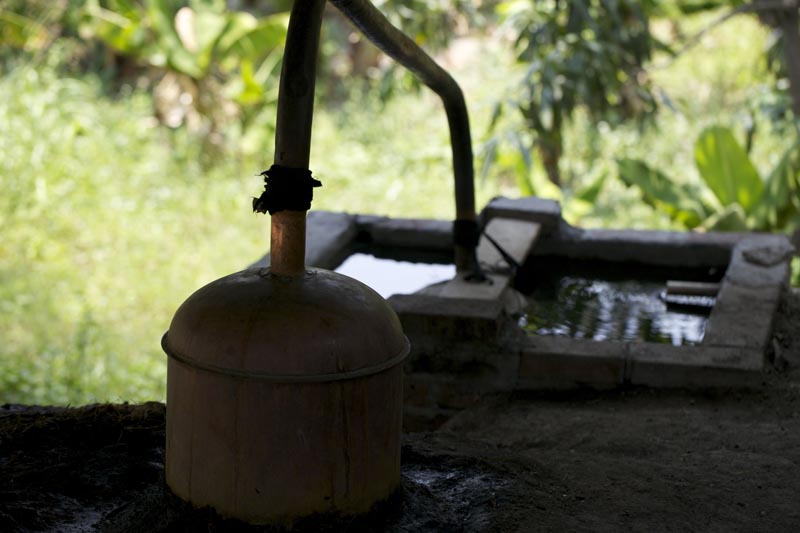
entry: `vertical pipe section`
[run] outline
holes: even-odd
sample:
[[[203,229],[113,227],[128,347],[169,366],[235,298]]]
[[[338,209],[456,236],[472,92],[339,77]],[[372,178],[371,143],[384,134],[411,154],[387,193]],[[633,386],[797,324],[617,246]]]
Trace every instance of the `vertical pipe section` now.
[[[299,169],[308,169],[309,164],[312,120],[315,86],[315,78],[322,17],[326,0],[295,0],[290,16],[280,80],[276,129],[274,163],[280,166]],[[306,223],[306,211],[283,210],[271,215],[271,273],[284,276],[296,276],[304,274]]]
[[[450,132],[455,181],[456,219],[454,226],[456,265],[458,272],[479,273],[475,256],[475,248],[478,242],[478,229],[475,208],[473,158],[468,113],[462,92],[456,81],[418,46],[415,42],[393,26],[384,15],[367,0],[330,0],[370,41],[385,53],[412,72],[424,83],[442,98],[447,116]]]

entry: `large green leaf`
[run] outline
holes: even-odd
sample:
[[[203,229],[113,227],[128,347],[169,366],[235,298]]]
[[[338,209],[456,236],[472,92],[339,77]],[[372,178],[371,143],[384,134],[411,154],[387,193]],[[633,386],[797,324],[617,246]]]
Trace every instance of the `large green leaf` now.
[[[609,172],[605,171],[600,172],[598,176],[588,184],[575,192],[574,197],[575,198],[585,202],[592,203],[596,202],[600,192],[602,189]]]
[[[198,57],[186,49],[177,32],[174,22],[174,18],[179,8],[173,0],[151,0],[144,5],[146,16],[151,28],[153,40],[150,44],[145,54],[147,60],[151,65],[159,67],[167,67],[172,70],[196,78],[200,78],[205,74],[198,62]]]
[[[250,59],[257,63],[277,48],[282,46],[285,39],[288,23],[288,18],[283,14],[273,15],[261,18],[252,24],[245,14],[232,14],[230,26],[218,43],[220,54],[227,56],[234,56]]]
[[[97,0],[91,0],[86,3],[83,13],[84,16],[79,28],[81,36],[85,39],[96,37],[114,49],[124,54],[138,58],[143,57],[147,38],[144,18],[141,12],[137,11],[127,4],[118,2],[113,4],[114,10],[103,8]]]
[[[755,168],[743,147],[738,143],[730,129],[717,126],[703,130],[695,145],[695,160],[700,175],[724,207],[737,203],[742,207],[745,213],[750,214],[762,194],[764,186]]]
[[[697,199],[697,195],[689,187],[678,184],[674,182],[661,172],[650,167],[642,161],[633,159],[621,159],[617,161],[621,180],[628,186],[638,186],[642,192],[644,201],[655,208],[666,213],[673,219],[682,223],[688,228],[693,228],[697,226],[707,217],[708,213],[702,203]]]
[[[502,166],[510,167],[515,170],[514,175],[516,177],[517,185],[521,192],[525,196],[531,196],[537,194],[536,188],[532,178],[534,177],[533,162],[530,155],[530,150],[518,134],[511,132],[510,137],[511,144],[517,149],[502,153],[500,158]]]
[[[796,144],[785,152],[782,158],[767,178],[762,195],[753,211],[753,223],[756,229],[769,231],[786,229],[789,222],[800,213],[800,144]]]
[[[218,13],[208,10],[202,10],[194,13],[193,21],[194,25],[193,29],[196,42],[196,49],[191,51],[195,57],[198,66],[203,73],[207,74],[211,65],[215,48],[218,41],[230,25],[229,18],[225,13]],[[187,10],[191,8],[182,8]]]
[[[0,5],[0,45],[17,47],[29,50],[40,50],[49,42],[50,38],[49,32],[46,26],[38,21],[31,18],[4,8]]]
[[[734,203],[726,207],[721,211],[713,215],[703,222],[701,228],[708,231],[744,231],[749,229],[746,216],[742,208],[739,204]]]

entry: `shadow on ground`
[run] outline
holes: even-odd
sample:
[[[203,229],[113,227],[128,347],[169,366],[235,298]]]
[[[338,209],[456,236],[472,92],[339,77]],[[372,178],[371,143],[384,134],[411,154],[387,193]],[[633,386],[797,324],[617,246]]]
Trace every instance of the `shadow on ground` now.
[[[797,495],[800,491],[800,295],[795,291],[783,304],[773,339],[773,371],[765,374],[762,386],[751,390],[662,391],[638,388],[602,393],[588,391],[566,394],[529,394],[487,398],[480,406],[461,412],[435,431],[404,436],[402,488],[395,497],[362,518],[317,517],[297,525],[299,531],[620,531],[725,531],[736,530],[795,531],[800,523]],[[208,510],[190,510],[163,491],[164,405],[151,403],[142,405],[102,405],[73,408],[2,406],[0,419],[0,531],[271,531],[221,519]]]

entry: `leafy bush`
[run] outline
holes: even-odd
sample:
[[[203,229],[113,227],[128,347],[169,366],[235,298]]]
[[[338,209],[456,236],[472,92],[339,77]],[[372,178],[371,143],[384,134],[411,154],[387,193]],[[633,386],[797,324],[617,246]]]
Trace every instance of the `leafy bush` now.
[[[0,128],[0,318],[0,351],[4,372],[0,373],[0,402],[81,403],[96,401],[164,399],[165,357],[158,342],[178,306],[196,289],[217,278],[246,267],[268,251],[269,220],[252,215],[251,199],[262,187],[262,178],[255,175],[271,157],[272,142],[264,140],[257,158],[221,157],[211,166],[201,165],[202,144],[184,129],[172,130],[159,126],[152,116],[152,97],[145,90],[134,90],[122,98],[107,98],[98,75],[65,76],[59,68],[63,57],[53,48],[43,64],[16,63],[0,79]],[[454,211],[452,174],[447,121],[437,96],[425,93],[399,97],[385,104],[368,95],[336,109],[317,108],[311,166],[324,187],[315,193],[314,209],[413,217],[452,218]],[[481,204],[501,191],[489,186],[479,194]]]
[[[627,119],[646,116],[655,110],[655,99],[651,93],[649,79],[642,66],[650,58],[654,45],[649,26],[651,3],[631,0],[578,0],[547,2],[531,0],[506,0],[497,5],[503,24],[512,31],[518,61],[526,66],[519,82],[497,106],[493,124],[497,123],[504,108],[508,107],[520,114],[525,128],[534,133],[528,146],[519,147],[527,151],[537,149],[550,181],[561,186],[559,163],[564,151],[563,140],[564,128],[576,110],[581,107],[596,121],[617,124]]]
[[[153,127],[150,97],[138,91],[119,101],[104,99],[99,78],[74,79],[59,74],[55,65],[35,67],[19,65],[0,78],[0,152],[0,322],[3,370],[0,374],[0,402],[82,403],[100,400],[143,400],[163,397],[165,364],[158,341],[178,304],[200,285],[249,263],[264,249],[264,230],[253,222],[247,191],[252,177],[227,164],[205,174],[196,159],[200,148],[187,136],[173,135],[173,143],[166,142],[169,132]],[[169,145],[182,147],[174,153]]]
[[[744,148],[738,143],[730,129],[714,125],[704,130],[696,141],[694,153],[697,170],[706,187],[701,187],[677,182],[639,159],[619,159],[619,177],[629,186],[638,186],[645,201],[688,228],[700,228],[710,230],[735,230],[790,231],[800,227],[800,142],[796,141],[786,150],[775,167],[762,179]]]
[[[249,13],[228,10],[224,0],[192,0],[188,2],[173,0],[103,0],[87,0],[78,29],[82,37],[101,41],[117,53],[150,67],[159,73],[155,87],[157,117],[164,123],[173,128],[184,125],[201,134],[213,145],[221,145],[225,134],[230,135],[229,125],[238,125],[239,140],[236,144],[244,153],[252,153],[260,143],[262,135],[271,133],[277,92],[277,77],[288,18],[282,13],[257,18]]]

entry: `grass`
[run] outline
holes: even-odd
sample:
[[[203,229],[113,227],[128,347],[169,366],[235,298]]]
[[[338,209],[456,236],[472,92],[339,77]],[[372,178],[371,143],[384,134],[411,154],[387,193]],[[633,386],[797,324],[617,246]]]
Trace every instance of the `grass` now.
[[[2,240],[0,244],[0,330],[4,371],[0,380],[0,401],[16,402],[71,403],[123,399],[135,401],[163,397],[165,370],[158,342],[175,308],[192,290],[225,273],[240,269],[263,252],[267,222],[248,213],[248,189],[257,189],[258,183],[226,164],[205,173],[188,159],[173,152],[166,132],[150,127],[150,100],[140,93],[115,101],[103,98],[97,80],[58,78],[53,69],[20,66],[9,73],[2,80],[4,99],[0,104],[0,176],[2,180]]]
[[[212,280],[245,267],[267,252],[269,220],[251,213],[250,201],[262,188],[257,173],[271,162],[272,139],[264,139],[262,156],[246,159],[231,152],[205,168],[199,143],[184,131],[169,131],[153,125],[151,96],[134,90],[120,98],[108,98],[96,76],[60,76],[57,52],[39,63],[17,64],[0,78],[0,205],[0,355],[4,372],[0,376],[0,402],[75,404],[99,401],[164,399],[165,361],[158,342],[177,306],[193,291]],[[678,111],[661,113],[654,128],[643,133],[634,128],[596,129],[579,115],[566,137],[565,171],[577,188],[605,175],[604,185],[594,206],[560,197],[571,222],[585,226],[670,228],[670,221],[643,204],[635,190],[624,188],[615,177],[614,157],[640,157],[672,174],[692,179],[691,143],[706,123],[735,121],[749,89],[765,75],[758,65],[760,50],[740,42],[763,42],[764,33],[753,20],[743,18],[713,32],[715,48],[694,51],[655,76],[670,93]],[[310,165],[324,186],[315,191],[314,208],[407,217],[452,218],[454,212],[448,134],[442,105],[427,91],[401,95],[383,105],[372,94],[355,91],[350,99],[334,108],[317,108]],[[494,50],[456,70],[470,105],[476,149],[484,138],[493,102],[509,79],[510,59]],[[502,168],[494,168],[478,190],[479,207],[497,194],[516,195],[515,182]],[[780,141],[769,137],[755,148],[765,166]],[[738,67],[728,64],[735,51]]]
[[[202,167],[199,143],[183,131],[172,132],[153,125],[150,95],[136,91],[115,100],[103,95],[101,81],[90,75],[73,78],[59,75],[58,57],[42,64],[18,64],[0,79],[0,91],[9,97],[0,101],[0,185],[4,192],[0,200],[0,340],[4,372],[0,376],[0,402],[72,404],[116,400],[164,399],[165,359],[158,343],[176,308],[194,290],[215,279],[250,265],[268,250],[269,218],[252,214],[251,200],[263,186],[256,172],[270,165],[272,139],[265,139],[263,157],[247,160],[231,154],[208,169]],[[321,110],[315,117],[312,169],[325,185],[316,191],[315,208],[396,216],[453,218],[452,182],[445,116],[432,95],[420,94],[392,101],[384,109],[374,98],[366,109],[354,100],[334,111]],[[396,135],[405,129],[419,132],[419,136]],[[481,200],[498,191],[485,189]]]

